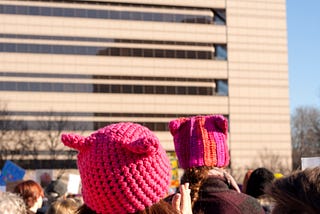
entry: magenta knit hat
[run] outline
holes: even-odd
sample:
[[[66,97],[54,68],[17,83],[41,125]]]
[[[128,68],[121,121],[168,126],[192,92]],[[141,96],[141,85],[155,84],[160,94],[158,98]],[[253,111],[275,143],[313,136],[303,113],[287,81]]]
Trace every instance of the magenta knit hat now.
[[[174,120],[169,123],[169,128],[173,137],[175,149],[180,167],[184,169],[194,167],[203,166],[224,167],[229,164],[229,155],[227,142],[228,124],[227,119],[221,115],[209,115],[205,116],[196,116],[188,118],[181,118]]]
[[[123,123],[112,124],[100,129],[93,133],[88,137],[84,137],[74,134],[63,134],[61,138],[64,144],[79,151],[78,156],[78,164],[82,185],[82,193],[84,202],[89,208],[98,213],[133,213],[146,208],[157,202],[166,195],[169,188],[171,166],[164,149],[162,148],[158,139],[148,128],[138,124],[127,122]]]

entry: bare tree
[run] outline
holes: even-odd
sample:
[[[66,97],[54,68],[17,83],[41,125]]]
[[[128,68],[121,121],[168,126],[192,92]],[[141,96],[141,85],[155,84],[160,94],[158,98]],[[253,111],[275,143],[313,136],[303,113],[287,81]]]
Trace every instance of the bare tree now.
[[[314,107],[300,107],[296,109],[291,118],[291,133],[293,152],[293,168],[295,169],[301,167],[301,157],[305,157],[320,156],[320,110]]]
[[[11,119],[10,120],[10,115],[7,109],[7,104],[3,103],[0,102],[0,160],[7,160],[10,154],[10,141],[11,137],[13,134],[11,130],[13,125]]]
[[[45,115],[41,116],[39,122],[42,132],[43,135],[41,139],[42,143],[45,143],[46,147],[49,151],[50,159],[52,160],[56,160],[56,159],[59,154],[57,154],[58,149],[61,145],[60,136],[61,135],[63,131],[67,130],[68,125],[69,121],[68,122],[68,117],[63,115],[59,115],[51,111],[52,112],[45,113]]]

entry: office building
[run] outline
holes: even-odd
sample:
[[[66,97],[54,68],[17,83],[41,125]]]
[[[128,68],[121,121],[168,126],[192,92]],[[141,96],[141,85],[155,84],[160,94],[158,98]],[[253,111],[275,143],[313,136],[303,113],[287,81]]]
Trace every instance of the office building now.
[[[286,11],[285,0],[273,0],[269,1],[255,0],[232,1],[222,0],[174,0],[60,1],[31,1],[1,0],[0,5],[0,101],[5,105],[8,116],[2,117],[2,121],[12,121],[5,129],[50,130],[47,121],[64,119],[68,122],[63,128],[88,133],[109,123],[124,121],[133,121],[147,126],[157,134],[165,148],[169,152],[175,150],[167,126],[168,121],[177,117],[202,114],[223,114],[229,118],[229,141],[231,157],[231,167],[235,170],[257,164],[267,154],[281,157],[287,164],[291,165],[290,123],[288,81]],[[37,147],[44,151],[50,149],[43,142]],[[55,149],[63,149],[59,145]]]

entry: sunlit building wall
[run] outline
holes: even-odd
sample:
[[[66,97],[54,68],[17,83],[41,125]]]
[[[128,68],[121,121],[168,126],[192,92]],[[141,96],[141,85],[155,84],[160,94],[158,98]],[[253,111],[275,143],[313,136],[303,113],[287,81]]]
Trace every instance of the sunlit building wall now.
[[[202,114],[222,114],[229,118],[230,132],[229,139],[232,167],[236,168],[249,166],[258,160],[264,150],[271,154],[280,155],[290,164],[291,157],[289,115],[286,20],[285,1],[275,0],[270,2],[256,1],[223,1],[141,0],[116,1],[0,1],[0,8],[0,101],[6,104],[8,112],[17,123],[24,122],[29,129],[39,130],[43,129],[39,122],[44,115],[53,117],[62,115],[68,119],[68,126],[64,129],[89,132],[110,123],[122,121],[137,122],[147,126],[156,133],[167,151],[174,151],[172,139],[168,131],[167,124],[170,120],[179,117]]]

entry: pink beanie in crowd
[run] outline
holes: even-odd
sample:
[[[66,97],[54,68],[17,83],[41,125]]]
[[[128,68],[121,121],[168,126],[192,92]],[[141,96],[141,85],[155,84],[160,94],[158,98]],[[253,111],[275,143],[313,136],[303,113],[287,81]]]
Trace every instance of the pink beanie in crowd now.
[[[89,208],[98,213],[133,213],[146,208],[157,202],[167,194],[169,187],[171,166],[164,149],[162,148],[158,139],[148,128],[138,124],[127,122],[110,125],[100,129],[93,133],[88,137],[84,137],[74,134],[63,134],[61,138],[63,143],[67,146],[72,148],[78,150],[78,164],[82,185],[82,193],[84,202]]]
[[[228,122],[226,118],[221,115],[208,115],[206,116],[196,116],[188,118],[181,118],[174,120],[169,123],[169,129],[173,137],[175,149],[180,167],[184,169],[202,166],[224,167],[229,164],[229,154],[227,142]]]

